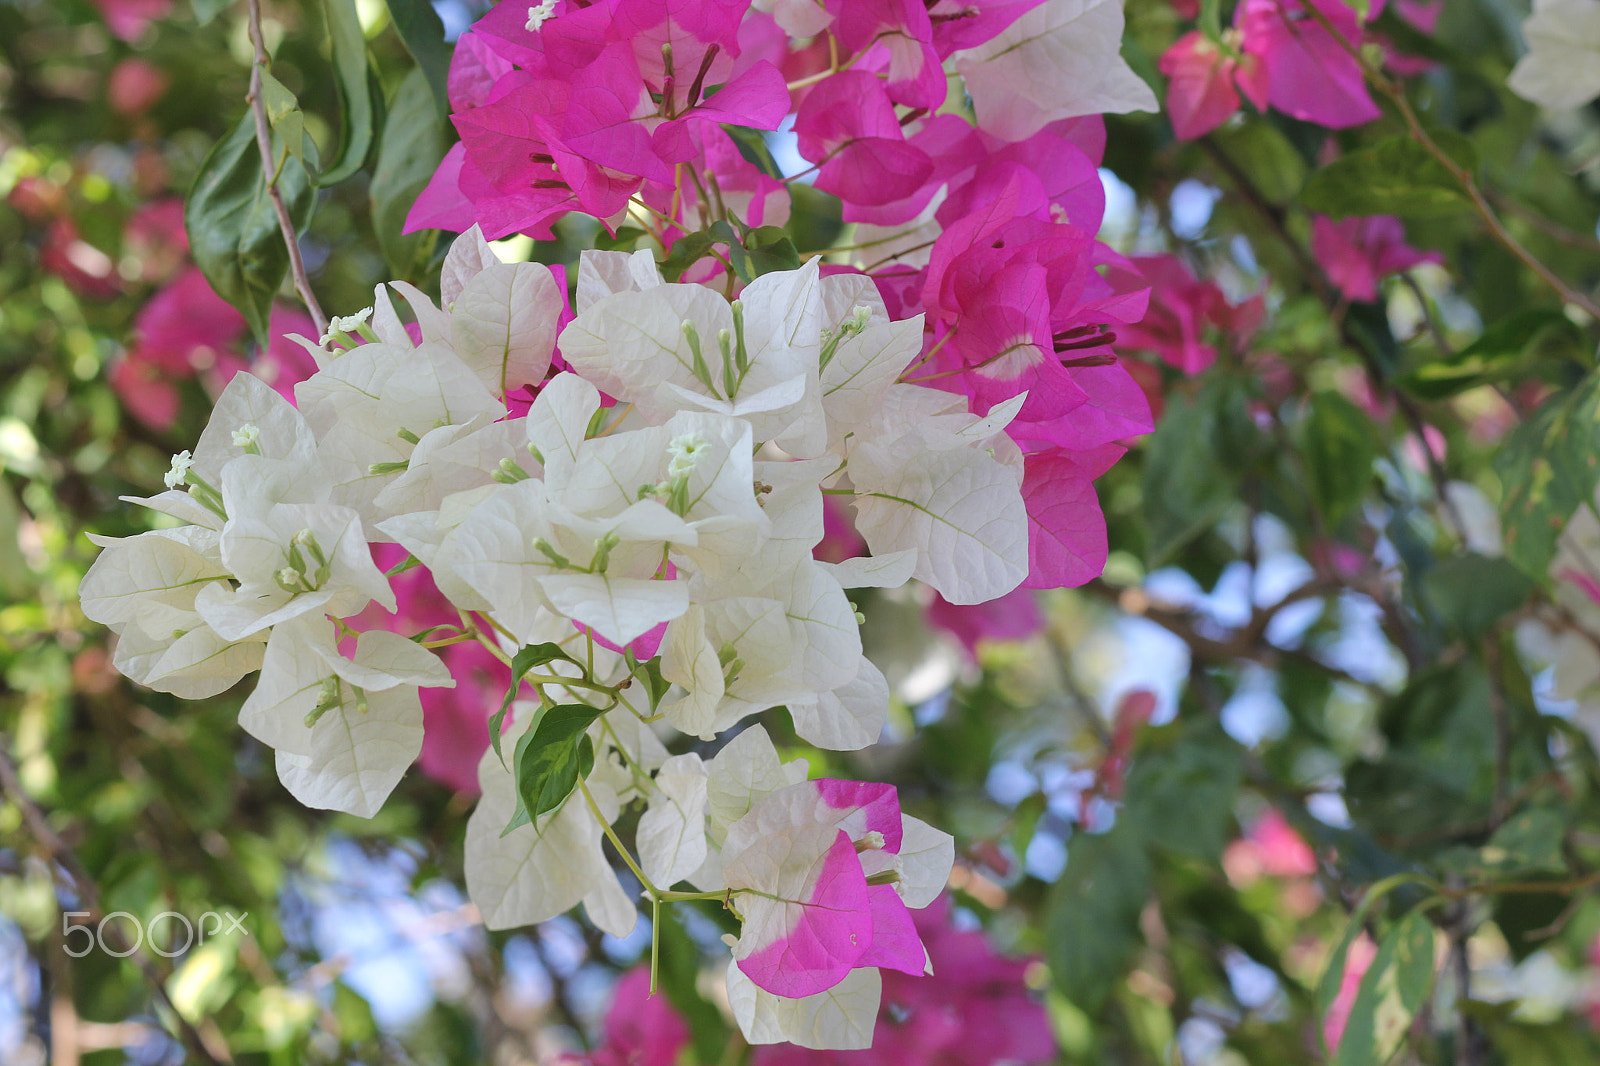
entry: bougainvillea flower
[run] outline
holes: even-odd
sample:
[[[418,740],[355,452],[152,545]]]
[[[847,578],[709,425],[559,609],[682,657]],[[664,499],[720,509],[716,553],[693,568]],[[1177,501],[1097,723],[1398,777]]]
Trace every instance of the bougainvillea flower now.
[[[1375,120],[1381,113],[1369,95],[1359,61],[1347,49],[1360,44],[1362,36],[1360,19],[1353,8],[1338,0],[1310,0],[1320,15],[1334,28],[1332,32],[1307,12],[1301,0],[1244,0],[1235,16],[1245,53],[1258,57],[1265,75],[1269,105],[1295,118],[1338,130]]]
[[[1209,367],[1217,358],[1217,349],[1204,340],[1207,327],[1216,328],[1234,342],[1245,342],[1259,326],[1264,316],[1264,303],[1258,294],[1235,307],[1215,282],[1198,280],[1181,259],[1170,255],[1134,258],[1132,262],[1153,287],[1149,307],[1143,320],[1122,326],[1118,332],[1121,348],[1148,350],[1182,373],[1194,375]]]
[[[923,907],[937,895],[949,867],[938,835],[914,819],[903,819],[893,786],[823,779],[799,784],[771,793],[729,828],[722,847],[723,877],[738,899],[745,926],[732,952],[739,969],[763,991],[798,999],[823,992],[844,980],[855,968],[882,967],[919,975],[927,962],[907,906]]]
[[[801,106],[794,127],[801,154],[820,166],[815,185],[849,202],[876,205],[902,199],[921,186],[933,172],[933,163],[925,151],[907,142],[892,102],[877,78],[867,72],[849,71],[832,76],[809,92]]]
[[[1176,137],[1182,140],[1196,138],[1218,127],[1240,108],[1240,91],[1259,109],[1266,109],[1269,88],[1266,69],[1257,55],[1237,52],[1238,32],[1229,35],[1230,45],[1224,46],[1212,41],[1198,30],[1180,37],[1161,57],[1159,69],[1168,79],[1167,111]]]
[[[1402,220],[1390,215],[1351,217],[1337,221],[1318,215],[1313,220],[1313,251],[1329,278],[1346,298],[1355,301],[1374,301],[1378,295],[1378,281],[1388,275],[1401,272],[1423,263],[1442,263],[1441,253],[1421,251],[1407,244]]]
[[[172,7],[172,0],[94,0],[113,35],[121,40],[130,41],[137,39],[150,22],[167,17]]]

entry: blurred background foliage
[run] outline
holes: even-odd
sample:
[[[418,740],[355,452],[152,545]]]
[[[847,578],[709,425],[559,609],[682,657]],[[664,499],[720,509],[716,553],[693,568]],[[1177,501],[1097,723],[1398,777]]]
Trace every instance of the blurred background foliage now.
[[[1600,773],[1584,708],[1551,696],[1552,636],[1572,623],[1548,594],[1555,534],[1595,485],[1595,328],[1486,231],[1467,198],[1411,155],[1375,146],[1413,135],[1391,101],[1379,122],[1336,134],[1280,115],[1248,113],[1199,141],[1176,142],[1164,116],[1109,118],[1106,239],[1130,254],[1174,253],[1238,304],[1259,293],[1267,311],[1259,330],[1212,330],[1216,364],[1188,377],[1130,348],[1160,412],[1159,427],[1098,483],[1114,549],[1103,579],[1039,599],[1041,629],[1019,641],[975,640],[1006,626],[944,620],[913,594],[869,596],[865,639],[897,693],[885,742],[857,754],[810,753],[820,772],[892,781],[911,811],[957,834],[956,917],[1006,951],[1039,959],[1027,972],[1065,1063],[1496,1062],[1559,1066],[1599,1061]],[[229,343],[151,359],[137,317],[187,266],[172,207],[243,113],[251,52],[241,5],[220,0],[0,0],[0,785],[0,1061],[526,1063],[592,1044],[617,974],[648,952],[648,930],[621,943],[568,918],[511,934],[486,934],[461,889],[461,837],[473,797],[414,772],[372,822],[304,810],[280,789],[264,749],[234,727],[239,697],[192,703],[130,686],[110,669],[105,634],[83,620],[74,599],[97,535],[138,533],[150,517],[116,499],[156,492],[169,455],[192,444],[227,367],[276,365],[242,324]],[[398,232],[406,209],[453,136],[436,98],[450,42],[487,3],[284,0],[265,7],[273,74],[295,98],[319,178],[301,246],[323,307],[348,314],[390,276],[431,284],[442,243]],[[1514,239],[1578,293],[1600,284],[1600,110],[1547,116],[1505,90],[1523,10],[1504,0],[1446,0],[1436,31],[1425,35],[1389,11],[1375,25],[1426,65],[1404,88],[1422,121],[1473,173]],[[1347,298],[1313,250],[1314,214],[1399,215],[1411,244],[1443,255],[1391,278],[1367,301]],[[664,931],[674,1005],[694,1023],[684,1061],[736,1064],[748,1055],[715,1008],[714,907]],[[243,929],[183,952],[69,956],[68,912],[152,917],[244,914]],[[1163,0],[1129,0],[1126,56],[1158,86],[1156,60],[1194,16]],[[793,229],[814,249],[838,234],[837,204],[797,184]],[[557,242],[511,241],[502,253],[573,265],[596,228],[570,219]],[[329,43],[328,13],[365,38],[356,58]],[[293,292],[270,276],[258,310],[293,306]],[[798,747],[781,711],[766,721],[781,746]]]

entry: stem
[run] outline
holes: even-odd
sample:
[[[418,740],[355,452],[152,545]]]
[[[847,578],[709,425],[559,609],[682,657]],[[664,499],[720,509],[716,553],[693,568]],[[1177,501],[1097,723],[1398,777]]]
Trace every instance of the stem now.
[[[260,0],[248,0],[248,29],[254,52],[248,99],[254,115],[257,143],[264,171],[273,170],[270,127],[262,94],[262,74],[268,63],[261,27]],[[313,321],[319,337],[326,333],[328,322],[310,285],[300,251],[295,227],[276,184],[276,174],[267,185],[267,191],[285,241],[290,263],[290,272],[297,293]]]
[[[611,843],[626,865],[653,898],[659,898],[661,894],[642,870],[615,833],[610,824],[603,815],[589,790],[584,779],[579,777],[578,785],[591,812],[601,826],[604,834]]]

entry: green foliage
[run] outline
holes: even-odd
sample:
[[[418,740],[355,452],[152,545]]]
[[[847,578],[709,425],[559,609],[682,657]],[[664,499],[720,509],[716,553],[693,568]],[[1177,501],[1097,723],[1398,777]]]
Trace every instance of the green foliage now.
[[[1338,1066],[1381,1066],[1395,1057],[1407,1035],[1414,1016],[1426,1001],[1435,977],[1435,931],[1427,916],[1415,909],[1395,924],[1380,940],[1377,953],[1361,981],[1333,1061]]]
[[[559,807],[573,792],[594,766],[594,748],[584,731],[603,714],[602,709],[580,704],[550,706],[542,710],[516,747],[512,769],[518,792],[518,806],[504,832],[509,832]]]
[[[320,183],[328,185],[337,184],[352,176],[364,165],[373,146],[377,124],[373,95],[371,91],[366,41],[362,31],[355,0],[323,0],[323,12],[328,31],[340,105],[342,145],[335,159],[320,176]]]
[[[1411,218],[1457,217],[1463,213],[1468,205],[1462,186],[1449,169],[1412,136],[1392,137],[1337,159],[1310,176],[1299,199],[1306,208],[1335,218],[1388,214]],[[1471,171],[1475,166],[1475,154],[1465,137],[1435,130],[1435,139],[1455,163]]]
[[[247,109],[230,134],[214,147],[201,166],[185,205],[185,222],[194,259],[215,291],[242,311],[258,341],[265,343],[269,311],[289,267],[289,256],[268,191],[268,181],[258,149],[254,117]],[[316,203],[314,183],[299,158],[290,157],[284,145],[275,138],[275,148],[282,151],[283,164],[275,184],[298,230],[308,226]],[[304,157],[309,157],[313,173],[316,165],[313,145],[301,131]]]
[[[428,0],[387,0],[389,13],[407,49],[424,75],[441,123],[447,124],[450,111],[447,83],[452,47],[446,42],[443,22]]]
[[[1591,373],[1576,387],[1552,395],[1535,414],[1510,434],[1493,463],[1502,485],[1501,511],[1507,557],[1536,578],[1543,578],[1555,551],[1557,538],[1574,512],[1593,498],[1600,475],[1600,374]]]

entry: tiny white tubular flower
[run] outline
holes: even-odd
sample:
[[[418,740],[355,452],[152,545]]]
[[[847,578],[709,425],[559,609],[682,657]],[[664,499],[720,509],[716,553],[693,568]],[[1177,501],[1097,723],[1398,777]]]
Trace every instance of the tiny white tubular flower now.
[[[318,453],[332,484],[332,501],[356,509],[370,524],[386,517],[375,504],[377,497],[407,466],[421,436],[439,427],[468,424],[478,417],[500,418],[505,409],[466,365],[443,344],[426,343],[414,349],[379,343],[358,346],[295,387],[297,400],[318,440]]]
[[[708,853],[705,828],[708,776],[707,765],[692,753],[667,758],[654,777],[647,810],[640,818],[636,838],[641,866],[647,877],[658,887],[667,888],[689,877],[704,864]]]
[[[374,305],[363,309],[352,315],[332,318],[327,331],[319,338],[319,344],[325,347],[344,334],[357,330],[368,321],[374,311]]]
[[[1522,23],[1522,32],[1529,50],[1510,73],[1507,86],[1520,96],[1553,110],[1577,108],[1600,95],[1600,5],[1591,0],[1534,0],[1533,13]]]
[[[479,763],[479,779],[483,794],[467,824],[464,869],[469,893],[489,929],[514,928],[548,920],[583,902],[590,918],[606,932],[626,937],[636,921],[636,907],[624,892],[602,849],[603,828],[581,793],[571,796],[561,807],[506,833],[518,804],[513,776],[490,748]],[[584,783],[607,824],[620,814],[620,802],[608,782],[592,778]]]
[[[544,22],[554,17],[554,11],[556,0],[542,0],[537,4],[529,6],[525,29],[531,32],[538,30]]]
[[[90,535],[92,541],[104,549],[86,574],[80,587],[80,605],[86,617],[110,627],[118,636],[112,664],[127,677],[146,686],[191,699],[206,698],[224,691],[261,664],[264,646],[259,638],[237,643],[220,638],[195,611],[196,594],[208,586],[227,588],[228,569],[222,563],[217,532],[203,527],[189,526],[154,531],[119,540]]]
[[[193,465],[193,459],[191,451],[185,450],[172,456],[170,468],[164,476],[164,483],[168,489],[176,489],[185,485],[188,472]]]
[[[225,516],[220,495],[220,481],[223,468],[234,459],[247,454],[284,460],[300,466],[304,479],[311,480],[316,469],[315,438],[299,412],[273,389],[254,375],[242,372],[235,375],[219,397],[207,425],[192,453],[184,450],[175,456],[165,479],[167,491],[150,498],[125,497],[121,499],[209,528],[220,529]]]
[[[453,687],[455,682],[439,658],[413,641],[383,630],[361,633],[351,659],[339,654],[331,624],[322,616],[300,616],[273,628],[256,688],[240,710],[240,725],[275,750],[280,780],[304,805],[338,810],[368,818],[374,815],[421,750],[423,728],[418,686]]]
[[[317,612],[343,617],[357,612],[374,600],[393,611],[396,602],[389,582],[373,562],[358,513],[348,508],[326,503],[276,502],[294,490],[294,470],[280,462],[255,456],[245,456],[229,464],[223,473],[223,498],[231,515],[218,540],[223,563],[238,585],[234,589],[215,582],[199,592],[195,607],[203,619],[226,640],[239,640],[300,615]]]

